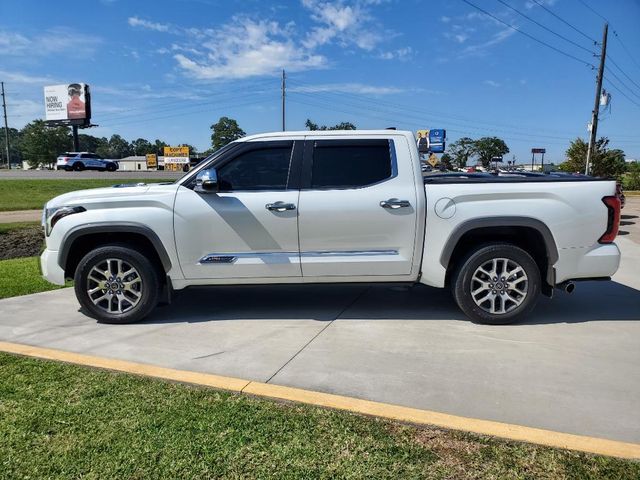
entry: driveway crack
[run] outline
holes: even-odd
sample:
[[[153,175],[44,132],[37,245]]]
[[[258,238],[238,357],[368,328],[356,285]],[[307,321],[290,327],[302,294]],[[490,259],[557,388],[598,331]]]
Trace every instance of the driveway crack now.
[[[334,319],[330,321],[315,335],[304,345],[286,362],[272,375],[267,379],[265,383],[268,383],[286,367],[290,363],[308,346],[329,327],[341,316],[349,309],[359,300],[364,296],[364,295],[371,287],[369,286],[364,289],[336,315]]]

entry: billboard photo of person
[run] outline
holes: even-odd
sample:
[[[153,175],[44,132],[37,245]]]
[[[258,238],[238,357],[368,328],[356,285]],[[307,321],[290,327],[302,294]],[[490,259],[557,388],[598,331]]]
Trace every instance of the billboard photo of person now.
[[[83,89],[81,85],[77,83],[67,85],[69,100],[67,104],[67,119],[82,119],[86,118],[86,114]]]

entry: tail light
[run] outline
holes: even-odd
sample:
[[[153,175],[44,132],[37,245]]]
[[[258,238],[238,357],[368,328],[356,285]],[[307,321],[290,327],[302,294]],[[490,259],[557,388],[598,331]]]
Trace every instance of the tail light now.
[[[621,203],[618,196],[607,196],[602,199],[607,208],[608,214],[607,229],[597,242],[603,244],[612,243],[615,239],[618,233],[620,219]]]

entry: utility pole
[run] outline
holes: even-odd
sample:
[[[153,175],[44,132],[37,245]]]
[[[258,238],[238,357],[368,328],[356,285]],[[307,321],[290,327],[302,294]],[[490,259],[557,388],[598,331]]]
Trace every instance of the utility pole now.
[[[592,112],[592,117],[590,137],[587,154],[585,169],[585,175],[589,175],[591,165],[591,161],[595,147],[597,132],[600,99],[602,87],[603,76],[605,64],[608,30],[608,23],[605,22],[604,27],[601,53],[600,58],[600,62],[598,72],[594,108]]]
[[[1,86],[1,92],[3,103],[4,120],[5,130],[5,148],[7,160],[7,168],[10,169],[10,155],[9,136],[8,123],[6,105],[5,93],[4,88],[4,82],[0,82]]]
[[[282,131],[286,131],[285,114],[285,107],[286,85],[286,76],[284,68],[282,71],[282,80],[281,84],[282,96],[281,94],[282,100]]]

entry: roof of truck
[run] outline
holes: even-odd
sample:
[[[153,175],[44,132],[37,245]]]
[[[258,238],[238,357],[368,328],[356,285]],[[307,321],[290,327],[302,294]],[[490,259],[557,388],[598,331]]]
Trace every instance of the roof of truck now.
[[[239,141],[248,141],[274,137],[293,137],[316,136],[355,136],[378,135],[409,135],[412,139],[414,136],[413,132],[402,130],[381,129],[377,130],[317,130],[311,131],[307,130],[299,131],[285,131],[260,133],[244,137]]]

